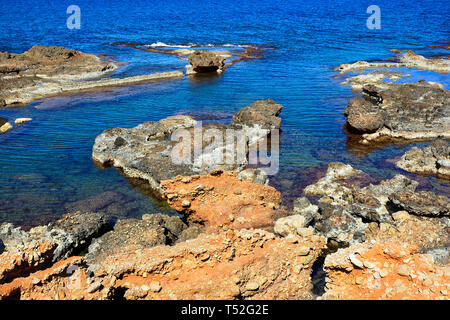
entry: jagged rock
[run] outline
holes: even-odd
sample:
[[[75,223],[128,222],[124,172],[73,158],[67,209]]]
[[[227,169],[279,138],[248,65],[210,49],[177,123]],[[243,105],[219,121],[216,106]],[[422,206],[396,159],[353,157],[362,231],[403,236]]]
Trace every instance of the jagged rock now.
[[[412,214],[418,215],[429,216],[438,216],[436,217],[449,216],[450,214],[450,202],[448,197],[444,196],[438,196],[430,192],[424,191],[420,191],[414,193],[410,191],[404,191],[400,192],[391,194],[389,198],[393,205]]]
[[[171,247],[163,246],[141,249],[132,253],[123,251],[108,257],[95,272],[95,276],[116,277],[115,287],[133,291],[137,288],[148,287],[157,281],[162,290],[149,290],[141,298],[132,293],[125,293],[125,298],[164,299],[172,298],[183,299],[285,299],[289,298],[304,299],[312,299],[310,277],[311,267],[325,243],[324,239],[315,235],[307,237],[295,237],[295,241],[277,238],[273,234],[260,230],[244,230],[234,231],[230,230],[216,234],[201,234],[197,239],[177,244]],[[295,249],[301,246],[311,248],[307,256],[300,256]],[[287,276],[291,280],[286,282]]]
[[[240,111],[233,115],[233,122],[235,125],[250,126],[257,126],[264,129],[279,129],[281,125],[281,118],[278,117],[283,107],[281,104],[277,104],[271,98],[266,100],[259,100],[255,101],[252,105],[242,108]]]
[[[316,218],[316,222],[314,226],[315,230],[320,234],[326,237],[330,240],[332,240],[341,245],[345,245],[356,242],[360,242],[365,240],[365,232],[368,227],[367,223],[363,223],[362,219],[349,213],[349,212],[340,206],[331,204],[324,202],[319,202],[319,211],[320,215]]]
[[[5,246],[2,240],[0,238],[0,254],[2,254],[5,248]]]
[[[269,181],[269,179],[267,175],[263,170],[259,169],[257,169],[250,168],[242,171],[236,176],[240,180],[249,180],[253,182],[254,183],[264,185],[268,185]]]
[[[214,72],[219,72],[223,71],[224,63],[226,59],[224,56],[216,54],[212,52],[204,50],[197,50],[192,53],[188,56],[188,60],[190,63],[194,71],[199,73]]]
[[[385,242],[376,241],[355,244],[348,248],[342,249],[326,257],[324,267],[327,275],[326,282],[326,293],[320,298],[328,299],[447,299],[447,285],[450,279],[450,269],[448,265],[444,266],[437,266],[430,255],[417,253],[417,247],[393,241]],[[362,263],[357,268],[352,262],[352,256]]]
[[[0,238],[5,245],[5,251],[0,256],[0,283],[8,281],[15,277],[25,276],[32,272],[48,267],[54,262],[68,257],[69,255],[80,252],[88,246],[93,237],[101,235],[101,233],[107,230],[108,226],[103,216],[95,213],[78,213],[67,214],[57,221],[47,226],[41,226],[33,228],[27,232],[19,228],[15,228],[12,224],[2,224],[0,227]]]
[[[91,270],[95,270],[101,262],[109,256],[125,250],[135,250],[160,245],[172,244],[176,242],[184,230],[189,227],[178,217],[159,214],[146,214],[140,219],[128,219],[118,220],[113,230],[94,240],[90,246],[86,258],[87,262]]]
[[[443,216],[448,216],[449,208],[448,198],[444,196],[437,196],[432,193],[423,191],[415,192],[419,183],[401,175],[396,175],[392,179],[380,181],[379,183],[363,186],[356,177],[364,177],[364,173],[349,166],[341,163],[330,163],[326,176],[322,178],[316,183],[305,188],[304,193],[320,197],[318,204],[319,208],[319,214],[314,216],[314,227],[317,232],[331,240],[344,244],[351,244],[364,241],[368,234],[385,232],[393,238],[406,239],[408,242],[423,246],[439,246],[446,245],[448,239],[444,235],[447,231],[447,220],[441,220]],[[423,223],[423,228],[419,227],[409,219],[409,214],[440,218],[434,222],[434,227],[429,226],[429,222],[424,218],[420,219],[417,224]],[[435,234],[436,242],[431,242],[416,235],[421,234]],[[418,230],[413,233],[416,237],[409,237],[411,230]],[[406,211],[401,217],[397,212],[402,210]],[[410,229],[399,226],[409,224]],[[307,201],[303,200],[302,205],[307,207]]]
[[[368,141],[386,138],[419,139],[432,139],[438,137],[450,137],[450,107],[450,92],[438,85],[421,80],[415,83],[398,84],[394,83],[380,85],[370,84],[363,86],[362,97],[357,97],[350,100],[348,105],[344,112],[347,118],[347,122],[351,127],[364,134],[363,138]]]
[[[420,149],[416,147],[412,148],[403,155],[400,161],[396,162],[397,166],[407,171],[422,174],[436,174],[441,178],[450,179],[450,145],[447,141],[440,139],[433,141],[433,143],[427,147]]]
[[[93,238],[99,236],[108,230],[110,227],[107,220],[104,215],[97,213],[85,213],[78,212],[67,214],[54,223],[51,223],[46,229],[45,236],[57,244],[53,260],[55,261],[67,258],[71,255],[80,251],[86,248]]]
[[[296,214],[298,215],[293,215],[286,217],[278,219],[275,223],[274,228],[274,232],[279,235],[283,237],[285,237],[289,235],[290,234],[298,234],[298,230],[304,228],[308,227],[308,226],[311,221],[308,221],[305,217],[305,216],[300,215]]]
[[[207,175],[186,177],[180,176],[170,180],[161,181],[164,196],[171,207],[187,216],[188,221],[201,224],[211,228],[231,227],[235,229],[248,228],[263,228],[272,226],[277,209],[281,202],[281,194],[272,187],[253,183],[249,180],[241,180],[237,178],[237,172],[224,172],[220,170],[216,170]],[[186,200],[190,205],[182,205]]]

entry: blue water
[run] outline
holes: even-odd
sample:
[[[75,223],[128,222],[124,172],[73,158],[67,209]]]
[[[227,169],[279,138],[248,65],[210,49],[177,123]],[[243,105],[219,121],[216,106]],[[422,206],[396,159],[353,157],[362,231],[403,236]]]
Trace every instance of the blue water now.
[[[238,44],[251,43],[275,48],[264,51],[264,59],[242,61],[231,67],[222,76],[191,80],[187,78],[116,89],[105,92],[75,95],[36,101],[28,106],[0,109],[0,116],[8,118],[33,117],[32,121],[0,136],[0,221],[10,221],[24,225],[35,225],[53,219],[64,212],[65,204],[109,191],[116,192],[126,199],[119,204],[119,216],[134,216],[166,209],[132,185],[114,169],[102,170],[95,167],[91,160],[91,150],[95,137],[105,129],[118,126],[131,127],[149,120],[157,120],[178,112],[207,113],[214,112],[229,115],[257,99],[270,98],[283,105],[281,170],[271,181],[288,198],[295,196],[331,161],[343,161],[365,170],[377,178],[388,178],[399,171],[388,160],[400,155],[412,146],[385,145],[373,150],[361,150],[353,145],[343,130],[345,119],[341,112],[354,94],[348,86],[339,85],[344,80],[333,71],[334,66],[359,60],[381,60],[391,57],[390,49],[412,49],[428,58],[449,53],[444,50],[427,46],[448,41],[450,37],[450,18],[448,0],[418,1],[376,1],[381,9],[381,30],[370,30],[366,28],[367,8],[371,3],[364,1],[237,1],[171,1],[95,1],[91,0],[49,1],[0,0],[0,50],[20,53],[36,44],[65,46],[96,54],[105,54],[117,61],[126,62],[116,76],[133,75],[184,69],[185,62],[173,56],[110,45],[116,42],[150,44],[160,41],[171,44],[189,43],[206,44]],[[66,26],[66,8],[73,3],[81,7],[81,30],[69,30]],[[449,184],[431,177],[421,178],[411,174],[425,186],[439,193],[450,193]],[[449,76],[429,73],[422,76],[449,85]],[[411,82],[420,79],[422,74],[412,71]]]

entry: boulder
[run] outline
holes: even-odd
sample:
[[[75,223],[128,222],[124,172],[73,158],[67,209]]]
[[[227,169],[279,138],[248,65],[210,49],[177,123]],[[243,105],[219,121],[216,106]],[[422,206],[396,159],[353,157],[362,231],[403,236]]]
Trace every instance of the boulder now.
[[[224,64],[226,57],[204,50],[197,50],[192,53],[188,56],[188,60],[191,65],[193,70],[198,73],[216,72],[220,72],[223,70]]]

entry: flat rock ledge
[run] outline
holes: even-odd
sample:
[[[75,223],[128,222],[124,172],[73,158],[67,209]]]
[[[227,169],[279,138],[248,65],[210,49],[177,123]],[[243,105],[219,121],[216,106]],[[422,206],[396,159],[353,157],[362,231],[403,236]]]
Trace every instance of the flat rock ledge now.
[[[247,165],[248,146],[268,136],[273,128],[280,128],[281,120],[277,117],[283,106],[270,100],[259,100],[235,114],[232,124],[222,125],[209,124],[199,127],[199,123],[190,116],[180,115],[171,116],[156,122],[146,122],[134,128],[129,129],[121,128],[115,128],[106,130],[95,139],[92,154],[93,160],[105,166],[113,166],[120,169],[126,176],[146,180],[158,196],[164,194],[159,183],[163,180],[168,180],[180,176],[187,176],[207,173],[218,168],[228,171],[243,171]],[[196,134],[207,133],[210,128],[209,134],[221,134],[226,137],[228,129],[234,129],[238,133],[237,138],[231,142],[223,141],[219,143],[214,139],[203,138],[203,152],[195,154],[194,138]],[[245,147],[244,157],[236,155],[237,141],[243,142]],[[186,151],[182,152],[178,149],[181,136]]]
[[[428,147],[420,148],[414,147],[407,151],[396,164],[398,167],[410,172],[421,174],[435,174],[440,178],[450,180],[450,144],[445,140],[434,140]]]
[[[132,84],[148,81],[183,77],[183,71],[174,71],[123,78],[108,78],[97,80],[91,80],[108,74],[117,69],[117,64],[100,60],[97,56],[66,48],[50,46],[49,47],[36,45],[22,54],[16,54],[5,52],[0,52],[0,107],[4,106],[29,103],[37,99],[68,93]]]
[[[350,64],[342,64],[335,70],[343,73],[348,72],[354,70],[363,70],[377,68],[415,68],[430,71],[442,73],[450,73],[450,60],[446,59],[428,59],[423,56],[417,54],[410,50],[405,53],[401,53],[397,58],[398,62],[376,62],[358,61],[354,63]]]
[[[368,144],[372,141],[395,140],[431,140],[437,138],[450,138],[450,92],[439,85],[421,80],[415,83],[395,84],[367,84],[362,87],[362,97],[356,97],[350,100],[347,107],[344,111],[349,128],[361,134],[361,143]]]

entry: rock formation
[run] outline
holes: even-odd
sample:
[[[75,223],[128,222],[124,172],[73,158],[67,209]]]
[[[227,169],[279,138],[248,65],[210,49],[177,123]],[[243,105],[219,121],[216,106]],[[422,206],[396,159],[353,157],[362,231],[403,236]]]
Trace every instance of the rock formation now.
[[[394,139],[403,139],[407,140],[418,139],[427,140],[441,137],[446,138],[450,137],[450,92],[438,85],[422,81],[415,83],[397,84],[393,83],[382,87],[370,84],[363,87],[362,92],[362,97],[357,97],[350,100],[347,107],[344,111],[349,126],[358,132],[362,134],[363,142],[368,143],[373,140]]]
[[[191,69],[196,73],[221,72],[223,71],[224,63],[227,58],[223,56],[210,51],[202,50],[197,50],[192,53],[188,56],[188,60],[191,65],[188,69],[188,75]]]
[[[182,115],[172,116],[157,122],[146,122],[132,129],[116,128],[106,130],[96,138],[92,154],[93,159],[103,165],[116,167],[121,169],[125,175],[146,180],[157,194],[163,194],[160,185],[160,181],[171,179],[179,175],[185,176],[199,174],[205,174],[215,169],[221,168],[228,171],[240,171],[246,168],[247,162],[248,146],[253,143],[268,136],[272,127],[279,127],[281,120],[277,117],[282,107],[271,100],[260,100],[238,112],[230,125],[218,125],[210,124],[199,127],[199,123],[191,117]],[[234,136],[230,143],[227,139],[227,129],[234,129]],[[200,148],[200,152],[196,153],[199,142],[203,144]]]
[[[177,177],[171,180],[166,180],[161,182],[164,195],[170,206],[187,216],[188,221],[203,225],[210,228],[230,228],[234,229],[251,228],[272,228],[276,216],[276,212],[281,202],[281,194],[272,187],[258,184],[245,179],[239,180],[236,172],[224,172],[220,169],[203,176]]]
[[[427,147],[421,149],[414,147],[404,154],[401,159],[395,164],[399,167],[407,171],[422,174],[436,174],[439,178],[450,179],[450,145],[447,141],[440,139],[434,141]]]
[[[86,80],[100,77],[113,71],[118,68],[114,63],[102,61],[96,56],[75,50],[52,46],[48,47],[36,45],[22,54],[16,54],[5,52],[0,52],[0,106],[29,103],[34,100],[63,93],[74,92],[93,89],[124,85],[159,79],[182,77],[183,71],[177,71],[130,77],[121,79],[115,78],[96,80]]]

